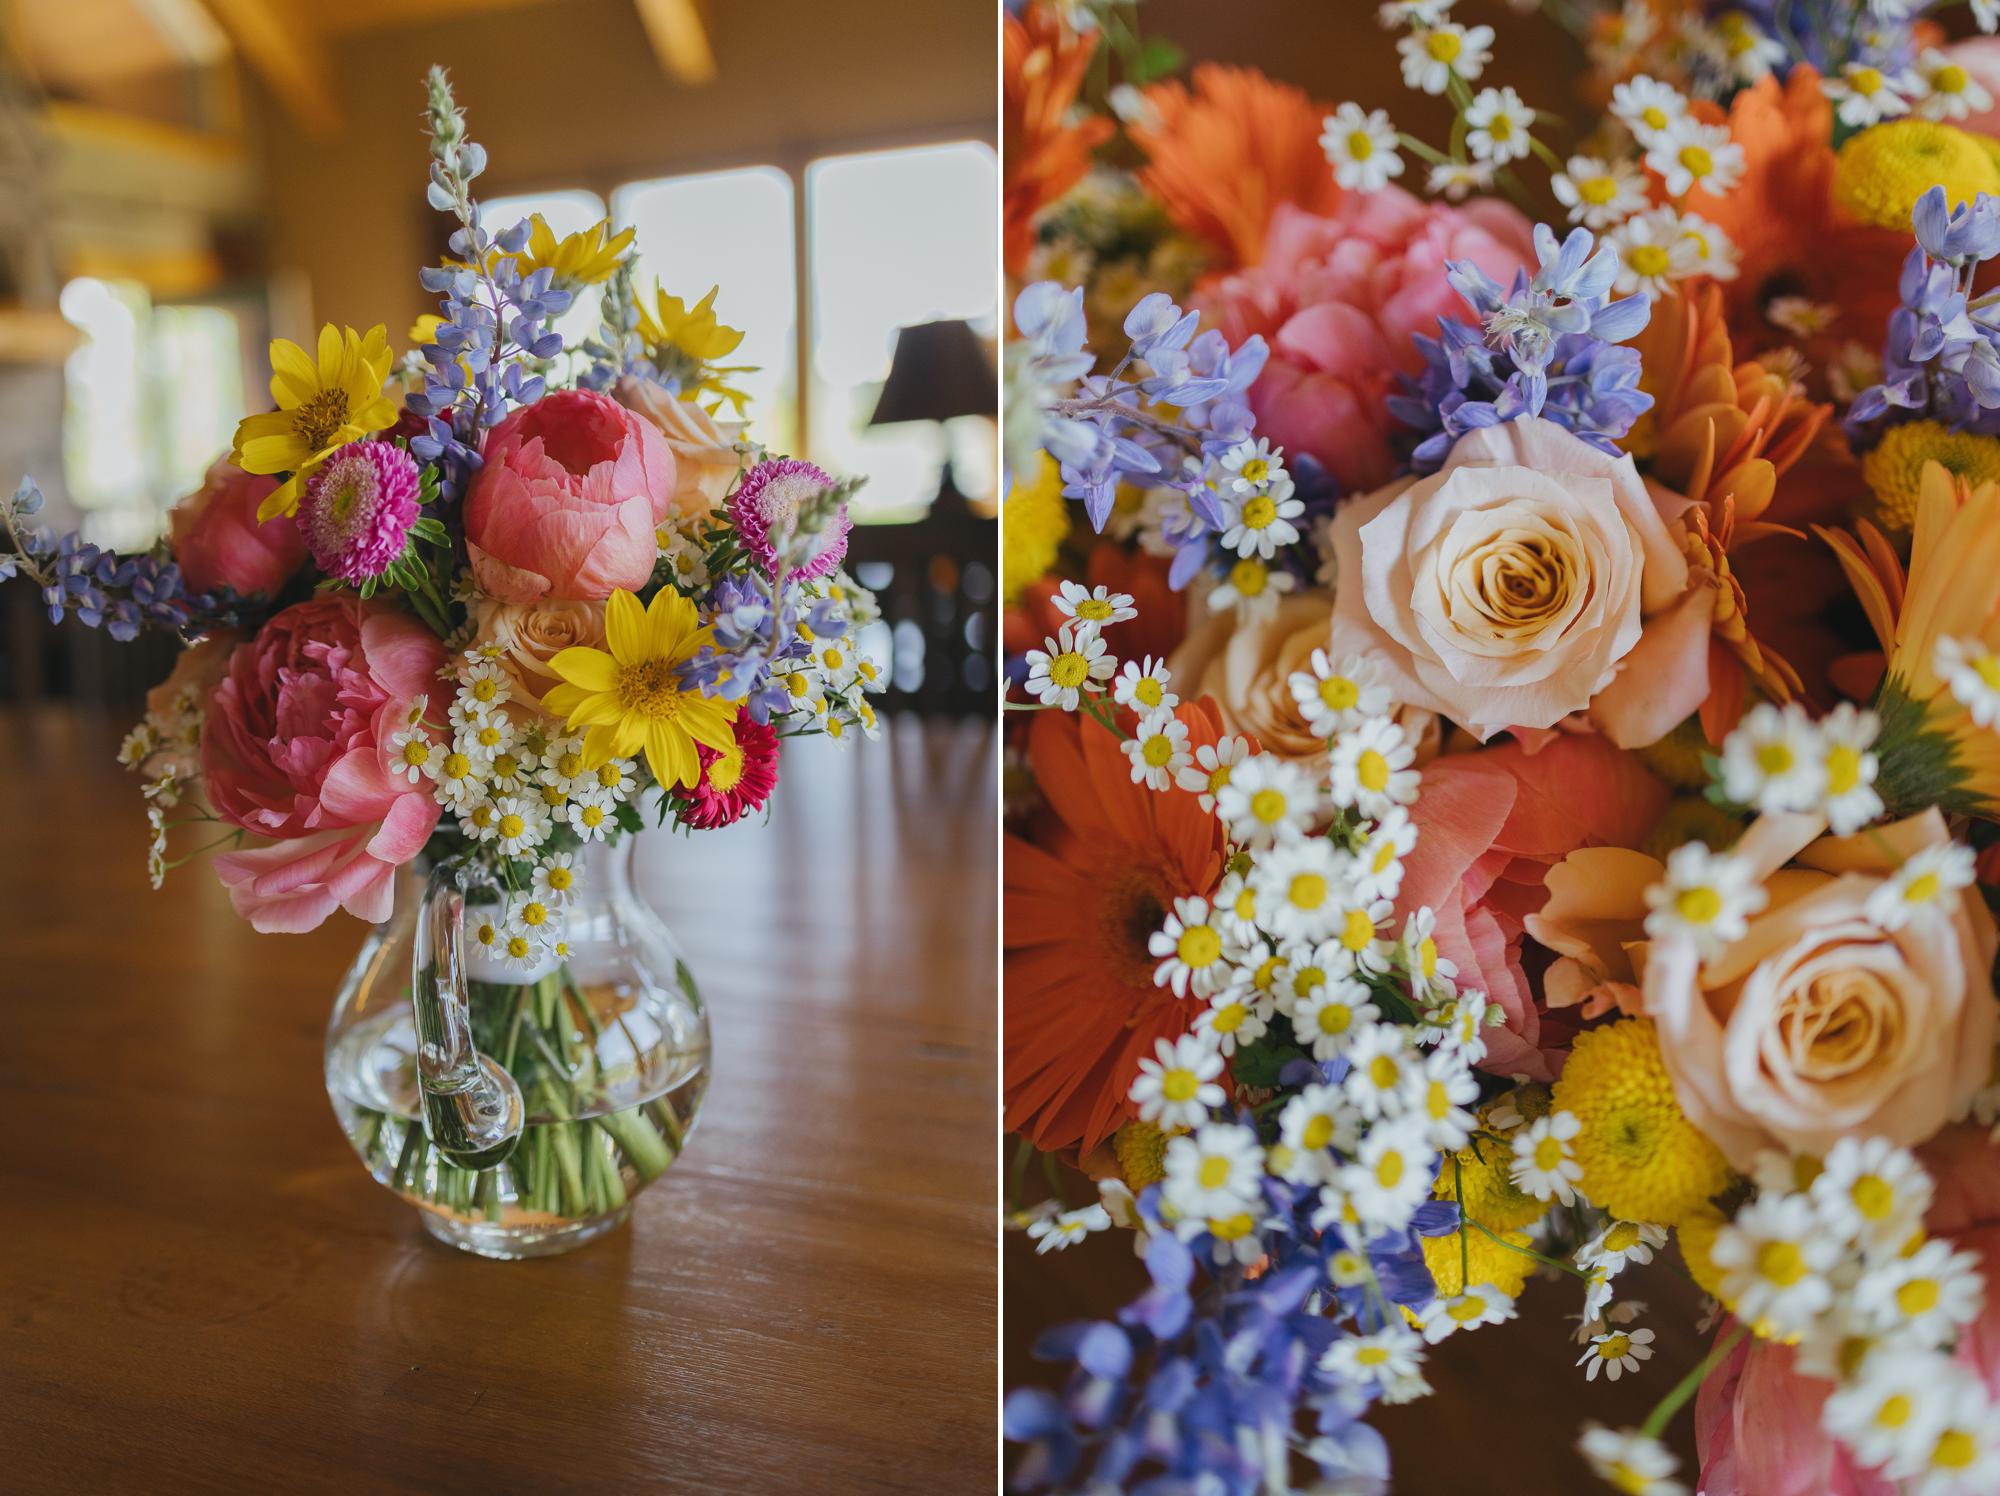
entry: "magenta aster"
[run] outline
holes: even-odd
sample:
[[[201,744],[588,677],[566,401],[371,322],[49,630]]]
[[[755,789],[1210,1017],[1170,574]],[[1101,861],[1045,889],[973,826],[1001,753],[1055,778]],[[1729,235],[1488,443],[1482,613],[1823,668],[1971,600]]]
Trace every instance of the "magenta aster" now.
[[[773,580],[778,580],[776,548],[800,506],[813,496],[833,486],[833,479],[817,466],[799,459],[769,459],[752,467],[728,502],[728,511],[738,531],[739,543]],[[845,506],[821,538],[821,550],[804,566],[796,569],[794,575],[807,579],[826,575],[838,567],[847,550],[851,521]]]
[[[688,804],[680,819],[695,829],[714,829],[733,823],[747,813],[763,807],[775,787],[777,776],[778,737],[773,729],[740,715],[734,723],[735,745],[728,751],[719,751],[702,744],[696,744],[701,768],[700,779],[688,797]]]
[[[420,474],[417,463],[407,452],[390,443],[363,440],[339,448],[308,480],[295,520],[319,569],[329,576],[357,584],[383,574],[404,549],[408,532],[419,515]]]

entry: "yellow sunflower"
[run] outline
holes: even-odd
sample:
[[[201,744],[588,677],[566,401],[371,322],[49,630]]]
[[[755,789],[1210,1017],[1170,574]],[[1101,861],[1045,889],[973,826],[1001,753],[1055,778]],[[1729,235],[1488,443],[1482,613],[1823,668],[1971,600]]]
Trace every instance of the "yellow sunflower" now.
[[[711,641],[712,629],[700,626],[694,603],[665,586],[646,607],[630,592],[615,590],[606,607],[606,650],[581,646],[564,649],[549,662],[562,682],[545,692],[542,705],[552,714],[565,715],[567,729],[587,728],[585,762],[594,768],[614,756],[629,756],[643,750],[656,780],[664,787],[695,785],[700,775],[696,743],[727,754],[736,746],[733,724],[739,705],[703,695],[682,683],[679,668]]]
[[[393,359],[383,324],[363,335],[328,323],[319,334],[316,359],[294,342],[277,338],[269,344],[273,373],[269,390],[278,409],[241,420],[235,434],[231,457],[248,473],[263,475],[290,474],[289,478],[261,504],[259,521],[295,513],[305,477],[336,449],[395,423],[397,406],[383,393]]]
[[[708,409],[712,415],[725,400],[741,413],[748,394],[724,382],[727,376],[750,371],[746,366],[722,367],[713,362],[734,352],[743,340],[744,332],[720,323],[712,307],[720,287],[714,287],[691,309],[679,298],[656,288],[653,308],[640,301],[638,331],[649,358],[661,374],[677,384],[682,398],[692,399],[704,392],[719,397]]]

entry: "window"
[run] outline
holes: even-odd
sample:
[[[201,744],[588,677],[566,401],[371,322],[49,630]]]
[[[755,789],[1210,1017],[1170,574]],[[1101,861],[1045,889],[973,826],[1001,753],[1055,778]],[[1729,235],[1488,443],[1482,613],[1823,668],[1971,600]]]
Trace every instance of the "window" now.
[[[562,190],[536,194],[522,194],[480,202],[483,226],[495,233],[539,213],[558,239],[590,228],[606,216],[604,202],[596,193],[580,190]],[[553,327],[563,335],[566,345],[574,345],[591,336],[598,328],[601,290],[591,286],[575,298],[569,310],[553,321]]]

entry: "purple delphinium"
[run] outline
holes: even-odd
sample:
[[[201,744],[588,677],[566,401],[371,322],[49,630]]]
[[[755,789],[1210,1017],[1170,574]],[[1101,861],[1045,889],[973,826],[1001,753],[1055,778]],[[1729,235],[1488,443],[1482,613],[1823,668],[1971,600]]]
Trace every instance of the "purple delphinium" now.
[[[410,530],[419,515],[420,470],[409,453],[388,442],[358,441],[339,449],[308,478],[295,519],[318,568],[328,576],[357,585],[383,575],[404,550]]]

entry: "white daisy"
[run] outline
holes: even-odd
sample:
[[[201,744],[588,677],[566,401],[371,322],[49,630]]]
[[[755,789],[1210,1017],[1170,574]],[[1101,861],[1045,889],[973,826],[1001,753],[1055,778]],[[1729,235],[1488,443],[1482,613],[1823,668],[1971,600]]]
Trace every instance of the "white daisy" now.
[[[1931,1397],[1936,1404],[1934,1434],[1928,1448],[1889,1466],[1888,1474],[1902,1479],[1905,1496],[1982,1496],[2000,1489],[2000,1404],[1996,1404],[1980,1381],[1955,1363],[1939,1361]]]
[[[1909,112],[1911,99],[1922,91],[1924,85],[1916,76],[1903,72],[1888,72],[1866,63],[1849,62],[1838,77],[1823,78],[1821,87],[1828,99],[1835,102],[1837,119],[1851,129],[1860,129]]]
[[[1513,1298],[1490,1285],[1479,1284],[1456,1296],[1433,1300],[1420,1314],[1421,1333],[1428,1344],[1437,1344],[1454,1333],[1514,1319],[1516,1311]]]
[[[1403,806],[1394,806],[1367,829],[1360,847],[1355,851],[1353,864],[1357,896],[1364,899],[1395,898],[1403,881],[1404,860],[1416,845],[1417,828]]]
[[[538,797],[515,795],[496,799],[493,808],[495,812],[494,837],[501,851],[509,857],[521,856],[531,852],[547,839],[551,826],[551,818],[547,808]]]
[[[1356,104],[1350,102],[1341,104],[1332,115],[1325,117],[1320,143],[1335,174],[1336,181],[1345,190],[1365,193],[1378,191],[1404,172],[1405,164],[1397,150],[1398,135],[1385,110],[1364,111]]]
[[[1127,658],[1113,684],[1113,700],[1139,713],[1162,709],[1170,711],[1179,704],[1179,696],[1168,689],[1171,677],[1164,660],[1148,655],[1141,660]]]
[[[1279,1136],[1282,1153],[1282,1176],[1295,1183],[1324,1184],[1332,1183],[1341,1162],[1332,1149],[1351,1150],[1356,1132],[1355,1120],[1339,1087],[1321,1083],[1308,1084],[1286,1102],[1279,1115]]]
[[[1410,1048],[1400,1025],[1377,1023],[1360,1032],[1348,1052],[1349,1070],[1343,1082],[1344,1090],[1361,1116],[1371,1122],[1415,1110],[1425,1080],[1423,1057]],[[1421,1119],[1427,1133],[1429,1119]]]
[[[1162,1194],[1165,1202],[1179,1217],[1206,1219],[1224,1217],[1257,1207],[1264,1170],[1264,1151],[1253,1128],[1233,1123],[1208,1121],[1201,1123],[1193,1133],[1171,1138],[1165,1152]]]
[[[1755,24],[1745,12],[1739,10],[1724,13],[1714,22],[1713,34],[1735,77],[1743,83],[1754,83],[1770,73],[1786,59],[1784,44]]]
[[[1392,1322],[1373,1334],[1349,1335],[1335,1341],[1321,1357],[1320,1367],[1346,1382],[1388,1388],[1405,1379],[1419,1375],[1423,1354],[1421,1338],[1404,1324]]]
[[[1296,588],[1297,578],[1289,571],[1272,569],[1263,559],[1247,555],[1236,561],[1224,576],[1224,580],[1209,592],[1206,602],[1212,611],[1234,610],[1239,623],[1247,624],[1263,621],[1275,613],[1282,598]]]
[[[1527,107],[1512,87],[1483,89],[1465,109],[1463,117],[1469,128],[1465,143],[1475,159],[1499,165],[1527,157],[1531,148],[1531,130],[1537,116],[1535,111]]]
[[[509,750],[503,750],[494,754],[487,768],[488,783],[496,794],[513,794],[527,786],[527,773],[534,763],[533,754],[525,755]]]
[[[1154,1056],[1141,1058],[1127,1097],[1138,1105],[1140,1119],[1166,1129],[1201,1126],[1208,1118],[1210,1110],[1224,1105],[1227,1096],[1216,1080],[1224,1065],[1218,1049],[1196,1035],[1186,1034],[1177,1040],[1157,1039]]]
[[[1461,162],[1445,162],[1432,166],[1425,185],[1430,193],[1452,202],[1459,202],[1476,193],[1484,193],[1494,185],[1495,171],[1490,163],[1474,161]]]
[[[1293,496],[1289,478],[1265,492],[1256,492],[1228,502],[1228,526],[1219,537],[1222,545],[1243,557],[1272,558],[1281,548],[1297,543],[1300,533],[1295,522],[1304,513],[1303,501]]]
[[[1719,228],[1697,214],[1684,212],[1677,215],[1677,228],[1682,239],[1693,246],[1695,251],[1695,272],[1717,281],[1730,281],[1737,278],[1740,268],[1740,254],[1733,241]]]
[[[1680,197],[1697,187],[1716,195],[1727,193],[1740,178],[1744,165],[1743,150],[1731,140],[1727,126],[1706,124],[1687,115],[1671,123],[1649,142],[1644,162],[1664,179],[1665,191],[1672,197]]]
[[[1976,859],[1971,847],[1955,842],[1921,849],[1903,862],[1891,876],[1870,894],[1864,909],[1871,921],[1886,931],[1900,930],[1918,910],[1926,908],[1948,910],[1956,905],[1955,895],[1974,884],[1976,877]]]
[[[1843,1379],[1827,1399],[1821,1413],[1821,1427],[1845,1446],[1859,1465],[1906,1468],[1928,1458],[1951,1410],[1953,1378],[1965,1374],[1936,1352],[1912,1348],[1889,1347],[1866,1357],[1855,1376]]]
[[[1647,75],[1641,74],[1615,86],[1612,95],[1611,113],[1628,127],[1642,145],[1649,146],[1675,123],[1688,115],[1688,101],[1674,88]]]
[[[483,843],[493,841],[498,833],[499,812],[491,798],[482,798],[458,807],[460,833],[470,840]]]
[[[1436,915],[1428,906],[1419,906],[1406,920],[1400,944],[1400,953],[1414,992],[1420,1001],[1435,1001],[1451,995],[1455,986],[1456,968],[1454,963],[1439,955],[1435,941]],[[1481,1040],[1479,1046],[1483,1056],[1484,1045]]]
[[[1608,232],[1605,239],[1618,253],[1618,270],[1613,287],[1621,293],[1661,296],[1676,282],[1699,272],[1700,252],[1696,242],[1682,231],[1681,218],[1672,208],[1661,208],[1637,214]]]
[[[1879,771],[1879,759],[1871,749],[1880,731],[1880,721],[1876,714],[1842,701],[1818,723],[1821,763],[1820,775],[1825,791],[1820,806],[1834,834],[1848,836],[1884,813],[1884,802],[1873,786]]]
[[[1111,677],[1118,661],[1106,653],[1106,644],[1092,625],[1081,629],[1071,622],[1061,625],[1055,638],[1045,640],[1045,649],[1028,651],[1026,657],[1030,669],[1025,688],[1045,706],[1054,705],[1065,711],[1076,711],[1084,693],[1101,690],[1101,683]]]
[[[454,746],[474,759],[489,773],[494,758],[513,747],[516,735],[513,725],[503,714],[470,721],[458,729],[454,739]]]
[[[1068,1248],[1094,1232],[1108,1230],[1112,1223],[1110,1215],[1103,1204],[1099,1203],[1045,1217],[1032,1222],[1027,1229],[1028,1237],[1037,1242],[1037,1255]]]
[[[1819,730],[1798,702],[1781,707],[1764,702],[1753,708],[1724,740],[1721,761],[1724,792],[1736,803],[1766,812],[1803,812],[1815,808],[1825,790],[1825,755]]]
[[[1419,29],[1399,39],[1397,45],[1405,85],[1431,95],[1445,94],[1453,77],[1471,81],[1478,77],[1490,59],[1494,32],[1489,25],[1466,27],[1442,21],[1437,25]]]
[[[449,720],[454,727],[463,728],[488,719],[511,699],[511,683],[496,661],[482,660],[461,672],[458,677],[460,684],[449,712]]]
[[[1440,1050],[1456,1054],[1468,1064],[1476,1064],[1485,1057],[1488,1048],[1483,1034],[1487,1028],[1499,1026],[1504,1022],[1504,1011],[1496,1004],[1489,1001],[1483,992],[1467,990],[1459,992],[1443,1015],[1445,1020],[1438,1046]]]
[[[1213,922],[1229,945],[1240,948],[1252,946],[1261,940],[1255,921],[1255,895],[1243,873],[1232,871],[1226,873],[1211,895]]]
[[[1587,1424],[1577,1446],[1596,1475],[1624,1496],[1686,1496],[1687,1487],[1672,1478],[1678,1468],[1674,1457],[1657,1438],[1634,1430],[1615,1430],[1593,1423]]]
[[[1199,795],[1200,808],[1205,812],[1216,812],[1219,791],[1230,782],[1235,767],[1249,756],[1249,741],[1242,736],[1225,735],[1213,744],[1203,744],[1194,749],[1193,763],[1179,771],[1177,783],[1182,790]]]
[[[1370,973],[1382,973],[1388,971],[1396,953],[1379,935],[1379,930],[1393,915],[1393,905],[1386,899],[1379,898],[1371,900],[1359,895],[1350,885],[1342,901],[1335,926],[1337,941],[1354,967]],[[1352,867],[1352,858],[1344,860],[1344,866]]]
[[[1358,726],[1368,719],[1386,714],[1390,705],[1389,689],[1381,682],[1379,666],[1368,656],[1354,652],[1334,660],[1324,649],[1314,649],[1307,670],[1293,671],[1288,678],[1288,687],[1308,728],[1318,736],[1330,738],[1343,729]]]
[[[1280,948],[1282,964],[1273,981],[1274,995],[1279,1007],[1288,1014],[1331,984],[1354,978],[1354,964],[1337,940],[1324,940],[1317,943],[1302,941],[1289,943]]]
[[[552,940],[563,924],[561,910],[547,901],[532,895],[510,900],[506,917],[506,927],[510,933],[525,933]]]
[[[1643,1362],[1651,1358],[1653,1333],[1650,1329],[1627,1330],[1615,1329],[1595,1335],[1577,1364],[1586,1367],[1586,1381],[1593,1381],[1601,1370],[1608,1381],[1617,1381],[1624,1373],[1636,1373]]]
[[[1349,1050],[1359,1035],[1371,1029],[1379,1015],[1367,988],[1353,977],[1343,977],[1323,984],[1290,1006],[1290,1021],[1299,1043],[1311,1051],[1315,1059],[1323,1061],[1337,1058]]]
[[[1934,648],[1932,665],[1934,672],[1944,681],[1952,696],[1980,727],[2000,729],[2000,653],[1976,638],[1960,638],[1946,635],[1939,637]]]
[[[1955,1250],[1947,1240],[1929,1240],[1908,1255],[1889,1256],[1870,1265],[1853,1288],[1855,1307],[1878,1332],[1898,1339],[1909,1338],[1935,1347],[1949,1344],[1960,1328],[1978,1319],[1984,1302],[1984,1284],[1977,1255]]]
[[[597,799],[572,801],[565,809],[566,819],[579,838],[586,843],[605,840],[607,833],[616,827],[613,807]]]
[[[1131,781],[1162,793],[1173,786],[1180,771],[1195,762],[1187,747],[1188,727],[1171,710],[1159,709],[1147,713],[1138,720],[1132,737],[1123,741],[1120,746],[1131,764]]]
[[[455,747],[437,758],[434,793],[440,804],[461,812],[489,797],[482,775],[483,764]]]
[[[1257,859],[1249,878],[1257,897],[1258,925],[1280,940],[1317,940],[1334,932],[1341,912],[1344,893],[1344,869],[1338,853],[1324,838],[1306,838],[1274,846]]]
[[[389,737],[387,748],[391,773],[414,785],[427,779],[436,780],[444,753],[420,724],[410,724]]]
[[[1664,1246],[1667,1239],[1666,1229],[1654,1224],[1613,1220],[1577,1251],[1575,1261],[1579,1267],[1590,1268],[1602,1265],[1614,1273],[1633,1263],[1643,1264],[1650,1263],[1656,1250]]]
[[[1579,1120],[1569,1111],[1558,1111],[1537,1119],[1512,1138],[1513,1161],[1510,1173],[1516,1187],[1538,1201],[1557,1200],[1566,1207],[1575,1202],[1575,1184],[1582,1174],[1581,1165],[1575,1160],[1570,1144],[1582,1129]]]
[[[1962,119],[1975,114],[1983,114],[1992,108],[1993,98],[1985,86],[1964,67],[1937,49],[1929,48],[1919,56],[1916,75],[1925,89],[1917,105],[1917,112],[1932,120]]]
[[[548,961],[553,949],[553,942],[545,933],[522,928],[512,928],[505,931],[496,948],[502,962],[506,966],[517,971],[530,971],[542,966]]]
[[[1172,911],[1167,914],[1162,928],[1149,936],[1148,949],[1151,955],[1161,959],[1154,973],[1155,986],[1170,987],[1176,997],[1207,997],[1227,984],[1230,968],[1224,957],[1224,943],[1220,933],[1211,923],[1211,907],[1206,899],[1196,896],[1175,898]]]
[[[1414,1114],[1422,1119],[1428,1143],[1441,1152],[1455,1150],[1466,1145],[1476,1127],[1476,1117],[1470,1109],[1479,1096],[1479,1085],[1462,1056],[1438,1049],[1423,1057],[1414,1088]]]
[[[1276,1006],[1273,998],[1239,984],[1219,991],[1209,999],[1209,1004],[1196,1019],[1193,1032],[1203,1036],[1225,1057],[1233,1055],[1239,1047],[1252,1043],[1266,1033]]]
[[[1833,1301],[1829,1274],[1842,1258],[1841,1240],[1827,1230],[1817,1211],[1805,1196],[1761,1194],[1739,1209],[1735,1219],[1719,1228],[1711,1247],[1711,1260],[1721,1275],[1723,1296],[1745,1324],[1769,1318],[1782,1334],[1802,1331]]]
[[[1328,768],[1331,797],[1337,806],[1355,808],[1363,815],[1372,818],[1384,816],[1395,806],[1411,804],[1417,797],[1422,775],[1413,767],[1415,751],[1402,727],[1390,717],[1374,717],[1342,733],[1334,742]]]
[[[1437,1154],[1425,1141],[1420,1121],[1413,1118],[1401,1118],[1372,1126],[1355,1148],[1355,1161],[1340,1168],[1335,1184],[1369,1236],[1405,1229],[1418,1209],[1430,1195],[1435,1177]]]
[[[1665,880],[1648,888],[1644,897],[1649,911],[1643,926],[1648,936],[1657,940],[1688,939],[1706,960],[1746,933],[1748,918],[1764,907],[1769,895],[1756,880],[1755,870],[1740,857],[1714,852],[1699,842],[1685,844],[1668,856]]]
[[[1551,185],[1556,197],[1569,210],[1568,221],[1597,230],[1607,229],[1649,205],[1643,176],[1628,161],[1578,155],[1570,158],[1564,171],[1553,174]]]
[[[573,853],[557,852],[546,856],[534,871],[532,886],[536,896],[553,905],[567,905],[574,897],[581,875]]]
[[[1137,617],[1132,595],[1112,591],[1102,584],[1088,589],[1075,581],[1063,581],[1052,600],[1058,612],[1074,620],[1079,636],[1087,629],[1096,630]]]
[[[1273,449],[1268,438],[1250,438],[1233,445],[1222,456],[1219,464],[1223,474],[1218,491],[1227,499],[1240,500],[1259,494],[1268,494],[1282,488],[1289,492],[1291,481],[1283,466],[1282,447]]]
[[[1224,821],[1237,845],[1254,851],[1299,840],[1319,815],[1318,790],[1302,768],[1274,755],[1261,753],[1239,760],[1231,767],[1227,780],[1214,790],[1216,814]]]

